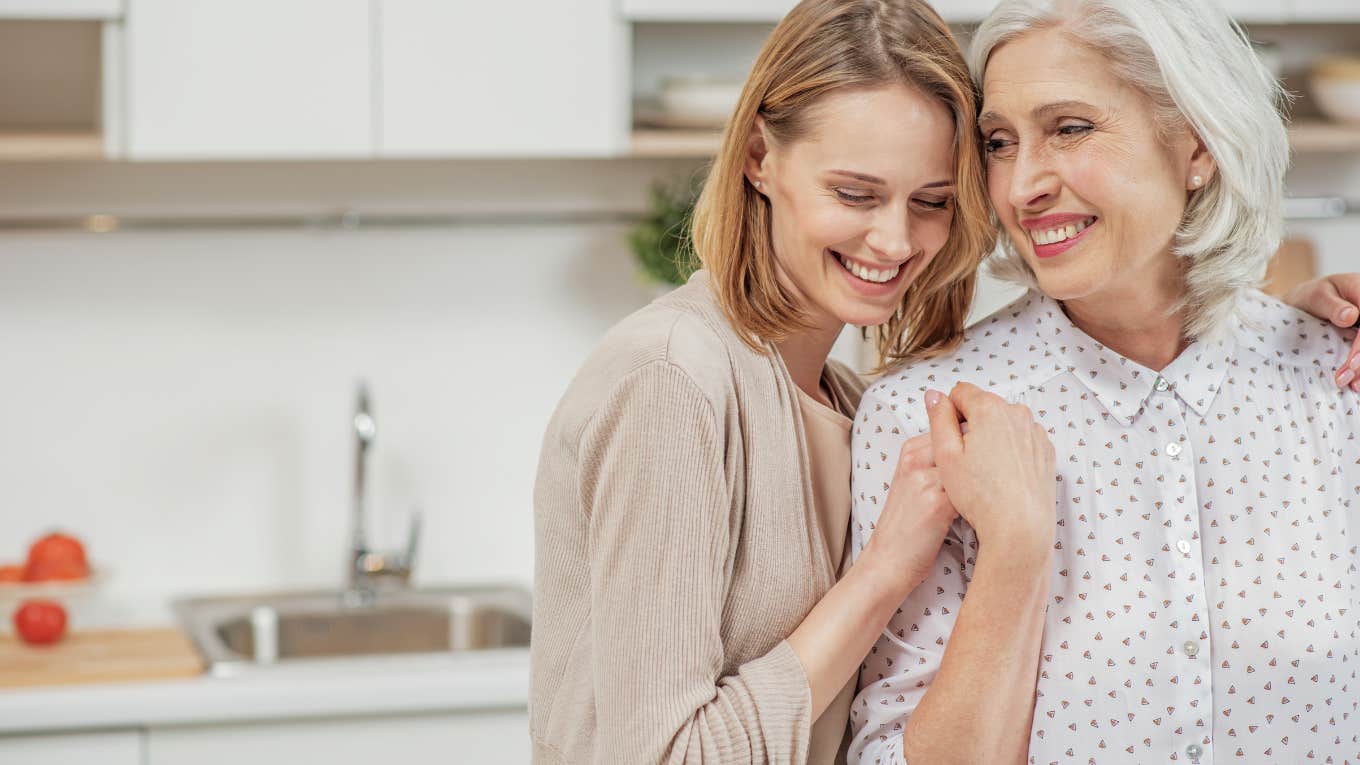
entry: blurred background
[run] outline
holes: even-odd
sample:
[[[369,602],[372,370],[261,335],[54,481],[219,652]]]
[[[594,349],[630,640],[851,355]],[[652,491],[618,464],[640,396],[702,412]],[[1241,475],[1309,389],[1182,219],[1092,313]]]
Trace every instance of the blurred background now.
[[[323,752],[332,763],[399,754],[423,762],[527,762],[527,592],[532,576],[532,490],[540,437],[573,372],[607,327],[667,289],[678,230],[753,56],[791,0],[525,0],[517,4],[426,0],[0,0],[0,559],[19,581],[0,581],[1,634],[15,631],[9,615],[34,597],[58,601],[69,622],[56,645],[34,647],[17,635],[0,636],[0,762],[274,762]],[[1230,0],[1263,58],[1295,94],[1289,235],[1271,283],[1277,292],[1314,274],[1360,269],[1360,3],[1353,0]],[[56,530],[80,541],[88,570],[59,581],[24,580],[41,538]],[[962,39],[993,4],[989,0],[950,0],[939,5]],[[1003,305],[1014,290],[986,281],[974,314]],[[864,369],[866,349],[848,332],[836,355]]]

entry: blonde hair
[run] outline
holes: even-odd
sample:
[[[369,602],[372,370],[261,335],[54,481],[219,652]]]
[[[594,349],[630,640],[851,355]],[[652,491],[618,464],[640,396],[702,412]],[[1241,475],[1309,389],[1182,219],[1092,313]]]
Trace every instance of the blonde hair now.
[[[955,208],[949,236],[939,253],[907,290],[892,320],[874,329],[881,369],[895,362],[937,354],[953,347],[960,338],[975,289],[977,268],[996,243],[984,183],[982,149],[976,126],[978,99],[961,50],[939,15],[923,0],[804,0],[781,21],[765,44],[748,78],[694,212],[692,238],[698,259],[709,272],[722,309],[748,345],[758,350],[808,326],[806,313],[777,279],[768,200],[750,185],[743,169],[758,116],[764,120],[767,138],[783,145],[807,136],[815,103],[834,91],[902,84],[940,101],[951,114],[955,127]]]
[[[1243,32],[1217,3],[1200,0],[1003,0],[977,30],[970,54],[974,76],[980,84],[994,49],[1029,32],[1051,28],[1064,29],[1076,44],[1084,44],[1104,55],[1115,74],[1141,91],[1154,106],[1156,126],[1163,138],[1190,128],[1213,156],[1217,170],[1204,187],[1192,194],[1174,240],[1174,252],[1186,261],[1184,298],[1174,310],[1186,309],[1185,335],[1193,339],[1215,336],[1229,324],[1243,290],[1258,286],[1282,237],[1284,179],[1289,163],[1289,142],[1281,112],[1287,101],[1282,87],[1260,61]],[[1002,232],[1003,251],[990,265],[993,275],[1037,288],[1035,275]]]

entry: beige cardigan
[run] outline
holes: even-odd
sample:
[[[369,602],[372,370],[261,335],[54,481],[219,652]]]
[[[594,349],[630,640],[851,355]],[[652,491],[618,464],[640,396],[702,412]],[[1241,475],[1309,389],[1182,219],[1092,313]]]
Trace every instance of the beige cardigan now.
[[[812,720],[810,692],[802,666],[785,639],[836,581],[813,509],[802,421],[795,386],[778,354],[762,355],[744,345],[717,306],[703,271],[685,286],[632,315],[611,330],[571,383],[546,431],[535,491],[536,564],[530,713],[536,763],[805,763]],[[833,362],[828,375],[852,418],[864,386],[852,372]]]

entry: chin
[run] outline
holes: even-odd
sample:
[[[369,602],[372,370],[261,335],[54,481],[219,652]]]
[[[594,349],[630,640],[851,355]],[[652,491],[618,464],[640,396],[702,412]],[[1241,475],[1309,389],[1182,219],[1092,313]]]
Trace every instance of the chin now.
[[[900,304],[900,298],[891,310],[879,307],[855,306],[839,312],[838,318],[842,323],[858,327],[875,327],[886,323],[894,317],[896,312],[896,306]]]

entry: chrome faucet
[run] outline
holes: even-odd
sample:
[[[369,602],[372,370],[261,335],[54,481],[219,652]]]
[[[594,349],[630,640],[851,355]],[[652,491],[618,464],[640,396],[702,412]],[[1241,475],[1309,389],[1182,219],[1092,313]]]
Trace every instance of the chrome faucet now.
[[[367,386],[361,382],[359,386],[356,410],[352,423],[356,441],[353,494],[353,521],[351,551],[346,601],[358,604],[371,602],[378,586],[390,582],[402,587],[409,584],[420,536],[421,520],[419,512],[413,513],[406,550],[381,552],[369,549],[366,532],[368,452],[376,436],[376,421],[371,413]]]

